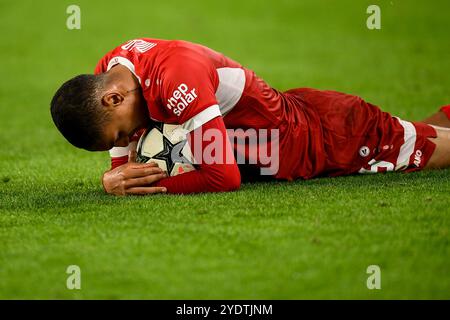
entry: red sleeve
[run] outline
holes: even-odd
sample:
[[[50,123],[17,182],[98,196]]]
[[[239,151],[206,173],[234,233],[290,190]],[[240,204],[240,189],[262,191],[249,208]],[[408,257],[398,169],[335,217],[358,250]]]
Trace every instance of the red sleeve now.
[[[161,106],[168,114],[168,119],[163,119],[171,123],[183,124],[210,106],[218,104],[215,94],[218,84],[218,77],[216,69],[209,59],[195,51],[184,48],[175,48],[161,66],[161,83],[160,87]]]
[[[124,155],[126,156],[116,157],[111,157],[111,170],[115,168],[128,162],[128,155]]]
[[[447,105],[442,107],[441,106],[440,111],[441,111],[445,113],[445,114],[448,118],[450,121],[450,105]]]
[[[231,145],[227,135],[225,126],[222,117],[216,117],[193,131],[189,135],[189,143],[196,160],[200,164],[197,170],[160,180],[154,185],[167,187],[168,193],[183,194],[205,192],[215,192],[232,191],[240,188],[241,179],[239,170],[235,160]],[[213,144],[216,148],[216,152],[214,152],[214,162],[203,159],[207,153],[205,149],[210,149]],[[220,134],[215,136],[209,140],[204,134],[211,129]],[[192,141],[200,136],[201,138],[201,150],[195,150],[196,143]],[[200,155],[201,159],[196,155]]]

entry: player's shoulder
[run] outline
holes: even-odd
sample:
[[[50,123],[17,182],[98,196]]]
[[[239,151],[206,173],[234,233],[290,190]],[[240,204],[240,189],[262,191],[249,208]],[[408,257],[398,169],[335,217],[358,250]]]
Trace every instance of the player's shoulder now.
[[[164,51],[159,53],[160,56],[158,60],[160,70],[164,73],[189,73],[192,77],[196,72],[205,71],[210,71],[215,70],[213,60],[211,58],[211,54],[208,50],[209,48],[191,42],[180,40],[172,40],[167,46]]]
[[[119,57],[129,60],[134,64],[139,62],[142,56],[158,56],[158,63],[163,67],[174,68],[182,68],[194,63],[201,64],[206,64],[208,61],[208,55],[213,51],[204,46],[187,41],[181,40],[168,40],[152,38],[137,38],[126,41],[120,44],[105,54],[98,62],[95,69],[95,73],[99,73],[107,71],[109,65],[112,59]]]
[[[111,64],[113,59],[125,59],[129,61],[133,65],[139,62],[142,56],[152,55],[157,51],[164,51],[166,47],[170,44],[171,40],[167,40],[152,38],[137,38],[135,39],[128,40],[120,44],[109,51],[99,60],[95,68],[95,73],[106,72]]]

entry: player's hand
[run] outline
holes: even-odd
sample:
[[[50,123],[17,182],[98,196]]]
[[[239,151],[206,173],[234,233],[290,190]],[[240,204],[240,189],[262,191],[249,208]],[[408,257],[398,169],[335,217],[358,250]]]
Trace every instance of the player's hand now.
[[[149,163],[145,164],[133,163],[130,162],[120,166],[112,170],[105,172],[102,178],[104,188],[107,193],[120,196],[129,195],[142,195],[160,193],[164,193],[168,191],[165,187],[153,187],[152,184],[166,177],[166,173],[158,167],[156,163]]]

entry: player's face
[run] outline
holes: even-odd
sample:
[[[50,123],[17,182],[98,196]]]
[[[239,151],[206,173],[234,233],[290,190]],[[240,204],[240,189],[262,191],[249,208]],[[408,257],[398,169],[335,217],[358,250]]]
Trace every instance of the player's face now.
[[[139,90],[128,90],[125,98],[117,105],[108,109],[109,116],[103,127],[103,136],[101,139],[100,145],[96,147],[96,150],[101,151],[109,150],[114,147],[127,147],[132,137],[138,130],[146,127],[149,121],[146,105],[141,93]]]

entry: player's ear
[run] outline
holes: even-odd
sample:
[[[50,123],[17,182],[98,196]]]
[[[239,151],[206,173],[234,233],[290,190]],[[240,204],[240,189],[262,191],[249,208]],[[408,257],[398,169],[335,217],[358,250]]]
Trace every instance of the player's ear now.
[[[119,105],[123,102],[124,98],[124,96],[118,92],[116,91],[111,91],[106,93],[102,96],[102,97],[101,101],[103,106],[108,107],[114,107]]]

